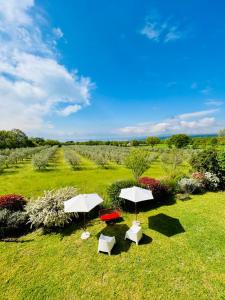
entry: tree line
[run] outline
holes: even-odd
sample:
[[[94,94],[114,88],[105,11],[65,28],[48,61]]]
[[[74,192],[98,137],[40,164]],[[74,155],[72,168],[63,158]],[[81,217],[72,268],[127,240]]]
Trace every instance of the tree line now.
[[[32,147],[50,145],[50,146],[59,145],[57,146],[66,145],[91,145],[89,146],[99,145],[122,146],[122,147],[133,146],[133,147],[138,146],[147,145],[153,147],[163,144],[167,145],[169,148],[173,147],[177,148],[181,148],[190,147],[195,149],[199,148],[203,148],[209,146],[214,146],[225,145],[225,129],[220,130],[217,136],[191,137],[185,134],[176,134],[164,139],[154,136],[150,136],[145,139],[136,140],[118,141],[109,141],[111,140],[106,141],[92,140],[79,142],[71,141],[61,142],[57,140],[51,139],[46,139],[39,137],[29,137],[22,131],[18,129],[11,130],[0,130],[0,149],[4,149],[8,148],[11,149],[15,148]]]

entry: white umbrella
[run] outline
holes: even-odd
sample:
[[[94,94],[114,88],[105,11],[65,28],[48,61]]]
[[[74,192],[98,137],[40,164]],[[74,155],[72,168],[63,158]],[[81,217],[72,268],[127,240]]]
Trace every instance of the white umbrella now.
[[[89,212],[95,207],[104,201],[103,200],[98,194],[80,194],[64,202],[64,211],[67,212],[80,212],[84,213],[84,229],[86,229],[85,214],[85,213]],[[82,238],[85,239],[89,237],[90,235],[90,233],[89,232],[85,232],[82,234]]]
[[[152,191],[148,190],[136,186],[132,186],[134,187],[121,189],[121,191],[119,197],[133,202],[135,203],[135,209],[136,219],[137,221],[136,204],[136,203],[148,200],[150,200],[154,199],[152,193]]]

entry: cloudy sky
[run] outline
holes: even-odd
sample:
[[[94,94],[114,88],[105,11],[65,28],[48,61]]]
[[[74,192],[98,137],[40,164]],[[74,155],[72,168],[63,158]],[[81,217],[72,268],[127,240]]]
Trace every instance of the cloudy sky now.
[[[162,0],[129,0],[99,1],[85,0],[79,1],[69,0],[65,1],[55,0],[0,0],[0,129],[20,128],[30,135],[57,138],[61,140],[88,138],[102,138],[156,135],[166,135],[179,132],[192,134],[216,132],[225,126],[225,23],[224,17],[225,5],[222,0],[186,0],[181,2],[177,0],[166,1]]]

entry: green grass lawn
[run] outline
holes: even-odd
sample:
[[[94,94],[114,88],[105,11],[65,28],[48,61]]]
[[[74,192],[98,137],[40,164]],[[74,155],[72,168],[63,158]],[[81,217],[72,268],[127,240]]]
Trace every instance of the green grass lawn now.
[[[157,208],[139,213],[138,218],[142,224],[144,237],[139,246],[124,240],[124,235],[134,218],[134,214],[130,213],[123,214],[123,222],[108,226],[96,219],[89,221],[89,230],[92,236],[84,242],[79,238],[82,231],[79,225],[72,225],[60,233],[43,235],[40,229],[20,238],[17,242],[0,242],[0,299],[86,299],[209,299],[225,299],[225,193],[220,193],[208,193],[204,195],[193,196],[191,200]],[[79,171],[71,171],[62,158],[62,152],[59,150],[48,171],[44,172],[34,172],[31,168],[29,161],[18,168],[0,177],[0,187],[1,193],[17,192],[30,196],[35,196],[40,194],[46,189],[68,185],[74,185],[87,192],[98,192],[104,196],[106,186],[115,180],[131,178],[130,172],[124,168],[115,166],[114,168],[106,170],[99,169],[89,161],[83,160],[83,169]],[[106,254],[97,254],[98,238],[101,232],[116,236],[117,243],[110,257]],[[157,163],[147,173],[155,178],[164,175]]]
[[[63,155],[63,150],[59,149],[57,152],[48,169],[44,171],[34,171],[29,160],[24,162],[13,168],[7,169],[4,173],[0,175],[0,194],[13,193],[20,193],[30,198],[42,194],[44,190],[67,186],[77,186],[81,192],[98,192],[102,197],[106,197],[106,187],[114,181],[119,180],[132,179],[131,171],[121,166],[110,164],[109,169],[98,168],[94,163],[86,159],[82,158],[82,165],[81,170],[73,170],[65,163]],[[155,162],[145,174],[150,176],[159,178],[165,175],[159,163]]]

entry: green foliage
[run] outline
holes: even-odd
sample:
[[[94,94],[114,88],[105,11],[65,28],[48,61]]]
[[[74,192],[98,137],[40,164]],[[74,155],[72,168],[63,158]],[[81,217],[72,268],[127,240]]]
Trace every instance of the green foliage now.
[[[220,151],[219,150],[218,157],[218,161],[220,169],[222,172],[224,177],[225,175],[225,149],[224,149]]]
[[[215,174],[218,175],[221,173],[221,170],[218,159],[218,155],[216,151],[212,149],[207,149],[209,150],[203,150],[199,152],[193,154],[190,160],[190,163],[193,169],[197,171],[205,173],[206,172],[210,172]]]
[[[175,149],[171,150],[171,151],[163,153],[160,158],[161,162],[162,169],[163,169],[167,177],[171,178],[169,179],[174,179],[177,177],[181,177],[182,175],[182,173],[181,166],[185,159],[185,156],[183,151],[181,150]]]
[[[190,144],[191,140],[189,136],[185,134],[178,134],[171,136],[168,140],[168,145],[171,146],[175,146],[177,148],[183,148]]]
[[[161,140],[157,137],[151,136],[146,139],[146,144],[152,146],[152,147],[161,143]]]
[[[135,180],[137,181],[140,177],[150,166],[150,164],[147,153],[145,151],[138,149],[134,149],[136,150],[131,151],[129,155],[126,157],[125,162],[126,167],[130,169],[132,172]]]
[[[110,199],[113,206],[116,207],[120,207],[124,206],[125,203],[124,202],[125,200],[119,197],[119,196],[121,189],[130,187],[135,186],[141,186],[140,184],[133,180],[124,180],[122,181],[117,181],[111,184],[107,189],[107,193]]]
[[[131,146],[135,146],[133,147],[138,146],[139,146],[140,142],[137,140],[132,140],[131,142]]]
[[[204,186],[200,183],[202,182],[195,180],[197,179],[191,178],[182,178],[182,179],[178,181],[178,186],[181,192],[187,194],[194,194],[202,192],[204,190]]]
[[[26,212],[24,211],[13,211],[6,209],[0,209],[0,238],[3,238],[11,236],[17,236],[22,234],[26,231],[28,226],[27,225],[28,217]]]
[[[66,188],[61,188],[57,190],[45,191],[43,196],[39,197],[36,201],[30,201],[26,207],[26,211],[29,217],[29,222],[32,227],[43,227],[46,229],[53,229],[63,227],[72,220],[72,218],[77,215],[73,213],[64,213],[64,201],[65,201],[73,197],[77,194],[77,190],[72,187],[64,187]]]
[[[220,137],[225,137],[225,128],[223,129],[221,129],[218,134]]]
[[[49,160],[53,156],[57,149],[57,146],[54,146],[47,148],[38,153],[34,154],[33,158],[32,159],[33,168],[36,170],[43,170],[47,168]]]
[[[64,155],[65,159],[70,166],[75,170],[80,168],[80,157],[72,150],[68,149],[64,147]]]
[[[0,132],[0,149],[9,148],[14,148],[25,147],[29,145],[28,138],[25,133],[18,129],[14,129],[10,131],[2,130]]]

